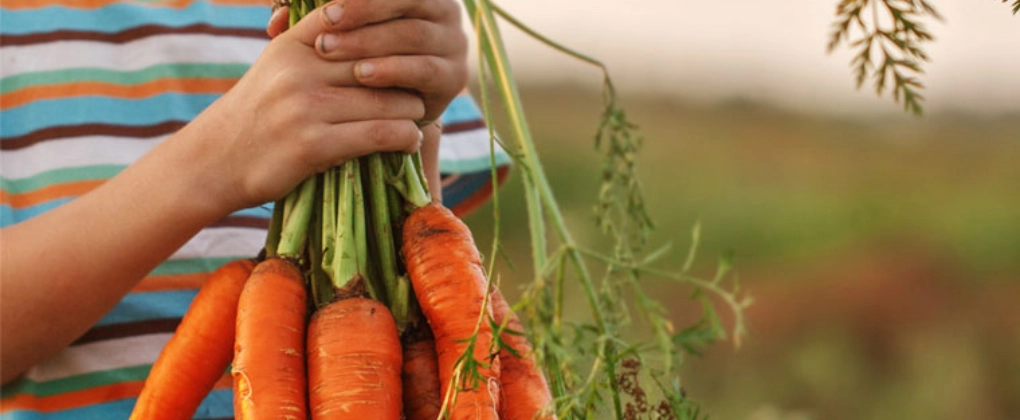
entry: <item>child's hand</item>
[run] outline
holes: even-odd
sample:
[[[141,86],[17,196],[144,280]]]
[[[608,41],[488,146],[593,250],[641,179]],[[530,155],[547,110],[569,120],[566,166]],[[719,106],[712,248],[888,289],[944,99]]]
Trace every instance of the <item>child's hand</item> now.
[[[426,112],[422,125],[439,118],[446,106],[465,86],[468,73],[466,61],[467,41],[462,29],[459,5],[453,0],[336,0],[311,14],[322,20],[325,32],[316,39],[316,49],[323,58],[334,62],[355,61],[354,81],[368,87],[395,87],[413,90],[421,94],[425,102]],[[285,5],[274,12],[267,27],[270,36],[275,37],[286,29],[289,9]]]
[[[423,99],[417,94],[407,90],[358,87],[354,77],[354,62],[325,60],[317,53],[316,45],[322,45],[323,20],[313,14],[274,39],[238,83],[166,144],[185,168],[181,175],[192,177],[192,185],[215,205],[215,210],[224,214],[280,198],[310,175],[358,156],[380,151],[417,151],[424,136],[417,125],[426,115]],[[393,47],[385,43],[367,43],[360,47],[365,56],[378,57],[393,53]],[[379,68],[389,68],[387,59],[379,59]]]

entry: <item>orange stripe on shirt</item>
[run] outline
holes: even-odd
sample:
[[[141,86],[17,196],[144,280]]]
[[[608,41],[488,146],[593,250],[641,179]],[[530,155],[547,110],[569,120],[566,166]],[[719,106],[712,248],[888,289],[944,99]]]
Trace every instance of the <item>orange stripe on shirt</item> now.
[[[44,397],[40,397],[30,394],[17,394],[0,401],[0,413],[14,410],[30,410],[42,412],[51,412],[70,409],[137,396],[143,387],[144,381],[131,381],[96,387]]]
[[[105,180],[90,180],[84,181],[71,182],[52,185],[25,193],[15,194],[8,193],[4,190],[0,190],[0,204],[6,204],[15,209],[19,209],[43,203],[49,201],[66,198],[71,198],[79,196],[89,192],[103,183]]]
[[[224,93],[237,83],[237,78],[195,78],[187,79],[163,78],[136,85],[125,85],[103,82],[80,82],[50,85],[40,85],[17,90],[0,96],[0,109],[4,110],[22,105],[36,100],[55,99],[91,95],[130,99],[135,99],[149,97],[167,92],[196,93]]]
[[[210,273],[196,273],[192,274],[165,275],[151,276],[145,278],[131,290],[132,293],[166,291],[172,290],[195,289],[200,288],[207,279]]]
[[[129,3],[122,0],[4,0],[3,4],[3,8],[11,10],[22,9],[29,9],[56,6],[61,6],[69,8],[88,9],[94,9],[117,3]],[[154,7],[178,8],[185,8],[197,0],[135,0],[134,2],[142,5]],[[232,6],[268,6],[272,4],[269,0],[207,0],[209,3]]]
[[[52,412],[71,409],[129,398],[138,397],[144,385],[144,381],[130,381],[102,386],[44,397],[37,397],[31,394],[17,394],[0,400],[0,413],[16,410],[29,410],[43,412]],[[232,387],[232,380],[229,374],[225,373],[214,385],[214,389],[226,389]]]

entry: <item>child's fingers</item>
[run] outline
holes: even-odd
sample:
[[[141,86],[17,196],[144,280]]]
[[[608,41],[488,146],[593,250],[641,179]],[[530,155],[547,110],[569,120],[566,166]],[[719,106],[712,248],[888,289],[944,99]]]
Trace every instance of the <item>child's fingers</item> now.
[[[357,87],[361,86],[355,75],[356,61],[343,62],[335,63],[322,61],[315,57],[316,62],[310,62],[302,67],[292,68],[288,68],[283,74],[287,77],[302,77],[324,83],[329,86],[340,87]]]
[[[320,42],[320,56],[331,61],[338,61],[395,55],[425,55],[448,56],[461,55],[466,50],[467,39],[461,28],[418,19],[399,19],[340,33],[323,34],[322,37],[328,37],[329,42]]]
[[[340,14],[328,14],[326,22],[329,28],[335,31],[348,31],[358,28],[399,18],[405,18],[420,19],[439,22],[453,19],[459,21],[460,17],[460,9],[456,2],[449,0],[336,0],[329,4],[339,6]]]
[[[416,94],[404,90],[364,88],[338,88],[322,90],[320,103],[309,105],[299,105],[301,112],[318,114],[314,119],[328,123],[308,125],[305,139],[314,143],[304,145],[304,150],[315,152],[316,167],[323,168],[339,164],[349,159],[380,151],[394,151],[413,152],[418,150],[423,139],[423,134],[414,121],[418,121],[425,112],[422,100]]]
[[[396,87],[413,90],[420,93],[425,103],[426,112],[424,119],[430,121],[437,119],[452,99],[446,92],[458,92],[465,87],[467,79],[467,70],[454,62],[433,56],[392,56],[361,60],[355,65],[354,74],[358,83],[364,86],[381,88]]]
[[[317,166],[319,171],[338,165],[348,160],[369,154],[382,151],[413,153],[418,150],[423,140],[423,133],[412,120],[366,120],[333,125],[325,127],[320,135],[315,137],[321,142],[308,150],[316,150],[315,160],[321,163]],[[337,141],[337,139],[352,139],[345,141]]]
[[[441,41],[447,44],[431,46],[435,50],[463,48],[450,37],[439,31],[455,28],[459,30],[460,13],[458,4],[450,0],[335,0],[310,13],[291,28],[287,28],[289,18],[288,7],[280,7],[275,10],[267,27],[267,33],[272,37],[285,35],[309,47],[319,47],[320,52],[327,51],[321,36],[325,32],[347,32],[367,26],[400,18],[413,22],[419,20],[427,23],[442,24],[431,32],[425,33],[425,37],[434,38],[431,42]],[[415,36],[422,36],[421,28],[408,27],[401,30],[397,36],[406,41],[417,43]],[[380,33],[384,31],[372,31]]]
[[[343,88],[331,88],[322,90],[299,112],[319,113],[319,120],[328,123],[337,124],[355,121],[361,121],[379,119],[404,119],[413,121],[421,119],[425,114],[423,102],[419,96],[411,92],[395,89]]]

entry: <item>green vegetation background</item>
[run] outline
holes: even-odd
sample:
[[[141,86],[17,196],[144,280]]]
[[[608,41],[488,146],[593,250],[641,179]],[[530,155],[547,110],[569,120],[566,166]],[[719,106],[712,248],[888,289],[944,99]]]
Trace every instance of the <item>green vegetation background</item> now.
[[[702,240],[696,272],[710,278],[718,256],[733,251],[737,277],[756,300],[748,312],[750,335],[739,351],[727,343],[715,343],[703,356],[686,359],[684,387],[716,419],[930,419],[1020,419],[1020,127],[1020,114],[992,116],[940,113],[923,116],[831,117],[800,114],[738,100],[714,106],[692,105],[666,98],[624,96],[624,105],[646,138],[639,168],[651,215],[657,223],[653,244],[673,243],[673,268],[681,266],[694,223],[702,222]],[[584,243],[605,243],[591,217],[601,164],[592,139],[601,109],[600,92],[527,85],[522,96],[545,166],[578,239]],[[518,172],[502,190],[502,236],[510,264],[500,263],[501,277],[512,300],[520,294],[514,287],[530,280],[526,223]],[[657,295],[670,309],[678,326],[698,314],[688,288],[653,281]],[[491,203],[467,218],[483,251],[488,251],[492,233]],[[876,107],[895,106],[876,98]]]

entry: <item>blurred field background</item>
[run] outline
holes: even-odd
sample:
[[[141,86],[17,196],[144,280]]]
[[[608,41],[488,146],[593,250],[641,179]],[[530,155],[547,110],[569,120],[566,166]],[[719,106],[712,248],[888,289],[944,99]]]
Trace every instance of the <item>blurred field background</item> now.
[[[966,101],[944,86],[970,83],[969,78],[987,78],[990,61],[954,76],[934,77],[929,112],[921,118],[902,115],[891,101],[853,90],[844,58],[824,55],[824,43],[817,43],[818,64],[842,71],[836,102],[815,108],[818,98],[778,100],[755,92],[782,92],[783,84],[763,78],[755,89],[754,71],[747,69],[748,96],[694,85],[686,96],[682,82],[666,85],[659,91],[642,87],[622,70],[623,103],[646,140],[638,162],[651,215],[657,223],[653,244],[673,243],[671,267],[680,267],[695,223],[702,223],[702,239],[695,272],[708,278],[714,271],[717,257],[733,251],[737,277],[756,300],[748,312],[751,334],[739,351],[726,342],[713,345],[703,357],[687,358],[683,380],[688,394],[702,403],[713,419],[789,419],[1020,419],[1020,100],[1020,90],[1002,90],[971,91]],[[576,72],[573,79],[540,76],[532,59],[523,65],[523,98],[546,169],[580,242],[605,245],[593,222],[591,207],[597,194],[600,160],[592,142],[602,105],[597,72],[559,58],[549,67],[566,66]],[[518,285],[532,278],[519,172],[502,190],[502,233],[507,257],[517,268],[501,263],[503,282]],[[652,281],[657,296],[671,308],[680,326],[697,310],[687,287]],[[492,235],[491,203],[468,218],[486,255]],[[985,2],[1017,29],[1006,34],[1020,35],[1020,17],[1012,17],[1004,4]],[[1002,61],[1004,69],[1020,66],[1015,54]],[[818,38],[824,39],[828,17],[820,16]],[[953,5],[935,2],[952,22]],[[1011,48],[1020,52],[1020,36],[1015,36]],[[855,97],[841,108],[839,99]]]

